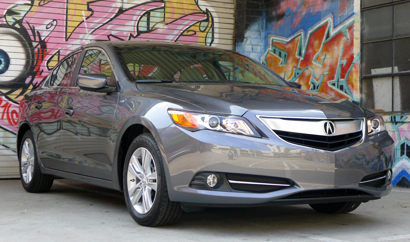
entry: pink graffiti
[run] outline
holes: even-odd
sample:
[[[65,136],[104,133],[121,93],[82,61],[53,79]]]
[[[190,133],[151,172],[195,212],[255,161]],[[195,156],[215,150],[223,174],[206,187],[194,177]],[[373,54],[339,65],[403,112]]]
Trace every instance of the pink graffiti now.
[[[113,20],[97,29],[91,34],[90,38],[95,39],[118,40],[129,40],[133,36],[137,35],[138,24],[141,18],[145,12],[164,7],[164,2],[148,2],[136,7],[127,10],[122,14],[114,19],[115,15],[110,16],[108,19],[112,19]],[[83,24],[84,25],[90,24],[92,26],[85,26],[87,28],[93,29],[97,28],[100,21],[106,19],[105,13],[100,12],[95,17],[94,15]],[[81,33],[76,32],[77,38],[81,38]],[[122,27],[120,31],[115,30],[118,26]],[[115,35],[117,39],[112,39],[110,35]],[[132,19],[129,18],[132,16]]]
[[[17,132],[18,116],[18,105],[5,99],[5,98],[0,96],[0,125],[2,128],[12,132],[15,133]]]
[[[21,1],[14,3],[0,2],[0,24],[5,27],[24,29],[27,33],[26,39],[32,43],[34,56],[34,69],[30,76],[17,80],[21,86],[20,91],[3,89],[0,93],[4,95],[0,100],[0,123],[0,127],[16,132],[18,102],[27,91],[38,88],[54,64],[49,65],[51,60],[57,61],[79,46],[95,41],[102,40],[118,41],[125,40],[140,40],[181,42],[186,43],[206,44],[204,38],[208,38],[208,34],[200,28],[198,23],[207,22],[211,27],[213,19],[210,11],[203,11],[198,7],[191,6],[197,3],[193,0],[182,14],[171,14],[171,19],[166,19],[166,13],[164,13],[164,21],[139,32],[139,26],[143,16],[152,11],[165,9],[166,1],[147,1],[142,3],[122,5],[122,1],[115,0],[93,1],[84,1],[80,4],[87,4],[86,8],[68,6],[70,1],[64,0]],[[170,11],[177,11],[178,7],[171,2]],[[13,93],[12,97],[8,97],[8,93]]]
[[[31,11],[25,16],[23,25],[29,32],[30,37],[34,42],[43,41],[46,45],[46,50],[44,60],[41,64],[40,73],[46,74],[48,71],[46,60],[50,59],[58,50],[61,57],[65,56],[68,52],[77,47],[91,42],[97,40],[126,40],[135,39],[137,35],[137,26],[141,17],[148,11],[164,7],[164,2],[148,2],[123,10],[119,16],[120,9],[116,0],[108,0],[103,2],[109,7],[104,7],[104,11],[94,11],[91,16],[84,16],[84,21],[79,24],[71,34],[67,33],[66,9],[66,0],[55,0],[41,6],[36,6],[36,11]],[[149,33],[145,33],[138,36],[138,40],[164,40],[176,41],[185,29],[199,21],[206,20],[207,15],[203,13],[199,13],[194,15],[189,15],[164,26]],[[96,9],[101,8],[101,2],[92,2],[88,4],[90,9]],[[37,78],[33,85],[40,83],[42,78]],[[44,20],[44,16],[50,16],[48,20]],[[116,30],[120,25],[122,30]],[[44,48],[38,45],[34,48]]]
[[[77,17],[83,15],[83,21],[79,23],[71,33],[67,30],[74,25],[67,18],[67,0],[54,0],[49,2],[41,1],[34,6],[24,17],[22,25],[28,32],[29,36],[33,43],[34,47],[34,52],[37,53],[36,62],[36,67],[37,77],[34,81],[26,79],[30,81],[34,87],[38,86],[49,70],[46,62],[58,52],[60,59],[77,47],[98,40],[109,40],[113,41],[124,40],[143,40],[183,42],[188,43],[199,43],[200,33],[193,31],[187,35],[183,35],[185,31],[197,23],[203,21],[207,21],[209,17],[207,12],[197,11],[198,12],[187,11],[187,14],[170,22],[165,22],[147,31],[138,33],[138,25],[142,17],[147,12],[165,7],[166,2],[148,2],[137,4],[126,9],[116,0],[94,1],[89,1],[88,6],[88,11],[84,11],[76,10],[75,14]],[[9,9],[14,7],[18,4],[0,3],[0,9]],[[5,10],[0,16],[0,21],[4,19]],[[24,4],[31,5],[31,2],[27,1]]]
[[[396,137],[395,143],[405,139],[410,140],[410,125],[408,124],[404,124],[399,127],[398,126],[398,131],[400,135],[400,139],[402,140],[397,140],[397,135],[394,135],[395,139]]]
[[[178,39],[182,42],[187,42],[189,43],[192,36],[184,36],[180,38],[182,33],[186,30],[188,26],[191,26],[199,21],[203,21],[207,19],[207,15],[202,13],[194,13],[196,14],[187,15],[179,19],[178,19],[163,27],[155,30],[149,33],[145,33],[138,36],[138,40],[144,40],[169,41],[176,42]],[[162,35],[165,38],[157,38]]]
[[[398,142],[398,138],[396,134],[396,131],[391,131],[393,132],[389,132],[389,133],[395,144],[399,143]]]
[[[401,141],[406,140],[410,140],[410,126],[408,123],[404,123],[395,129],[391,125],[391,129],[389,130],[388,128],[388,131],[395,144],[397,144]]]

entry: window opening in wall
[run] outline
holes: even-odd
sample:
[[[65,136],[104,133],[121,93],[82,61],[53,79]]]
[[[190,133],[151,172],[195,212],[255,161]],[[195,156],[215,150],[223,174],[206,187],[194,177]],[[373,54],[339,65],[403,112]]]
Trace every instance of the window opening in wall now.
[[[375,110],[379,112],[406,112],[410,111],[410,78],[410,13],[410,0],[362,0],[361,10],[362,18],[362,28],[361,38],[363,55],[362,60],[361,80],[362,86],[362,96],[361,103],[364,107]]]

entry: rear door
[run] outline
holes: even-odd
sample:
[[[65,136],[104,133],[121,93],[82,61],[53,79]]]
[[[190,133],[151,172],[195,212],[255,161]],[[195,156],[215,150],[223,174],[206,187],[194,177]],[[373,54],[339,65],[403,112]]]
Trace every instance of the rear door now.
[[[69,55],[58,64],[48,76],[43,87],[34,95],[32,108],[30,109],[32,121],[32,125],[35,130],[38,151],[38,155],[42,163],[45,167],[60,170],[64,170],[64,166],[61,161],[62,143],[61,139],[62,119],[65,115],[63,108],[66,104],[66,93],[65,88],[71,84],[73,70],[81,52],[76,52]]]
[[[66,88],[67,95],[66,106],[64,106],[65,115],[62,120],[62,141],[63,145],[62,160],[65,164],[65,170],[72,173],[108,180],[112,180],[112,168],[115,149],[114,148],[115,137],[112,136],[112,128],[114,124],[114,118],[117,111],[117,104],[118,96],[116,92],[112,93],[106,93],[87,91],[80,89],[77,84],[77,77],[73,79],[72,87]],[[99,48],[90,48],[85,50],[84,56],[79,70],[79,74],[103,74],[107,75],[108,85],[117,86],[115,75],[112,66],[108,57],[104,50]]]

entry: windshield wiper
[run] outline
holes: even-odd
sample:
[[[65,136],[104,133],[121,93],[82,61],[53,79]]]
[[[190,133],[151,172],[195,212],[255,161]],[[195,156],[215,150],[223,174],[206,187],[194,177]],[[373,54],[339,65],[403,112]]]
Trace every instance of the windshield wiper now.
[[[135,80],[135,83],[172,83],[177,81],[166,79],[160,79],[162,80],[156,79],[158,80]]]

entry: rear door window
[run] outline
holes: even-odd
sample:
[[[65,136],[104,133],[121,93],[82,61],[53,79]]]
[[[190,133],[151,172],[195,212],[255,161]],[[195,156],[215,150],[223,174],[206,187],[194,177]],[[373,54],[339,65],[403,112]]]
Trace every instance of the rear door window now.
[[[76,64],[81,52],[79,51],[80,52],[73,53],[60,63],[58,65],[52,72],[50,75],[49,79],[48,86],[53,87],[66,87],[70,86],[73,73]]]

